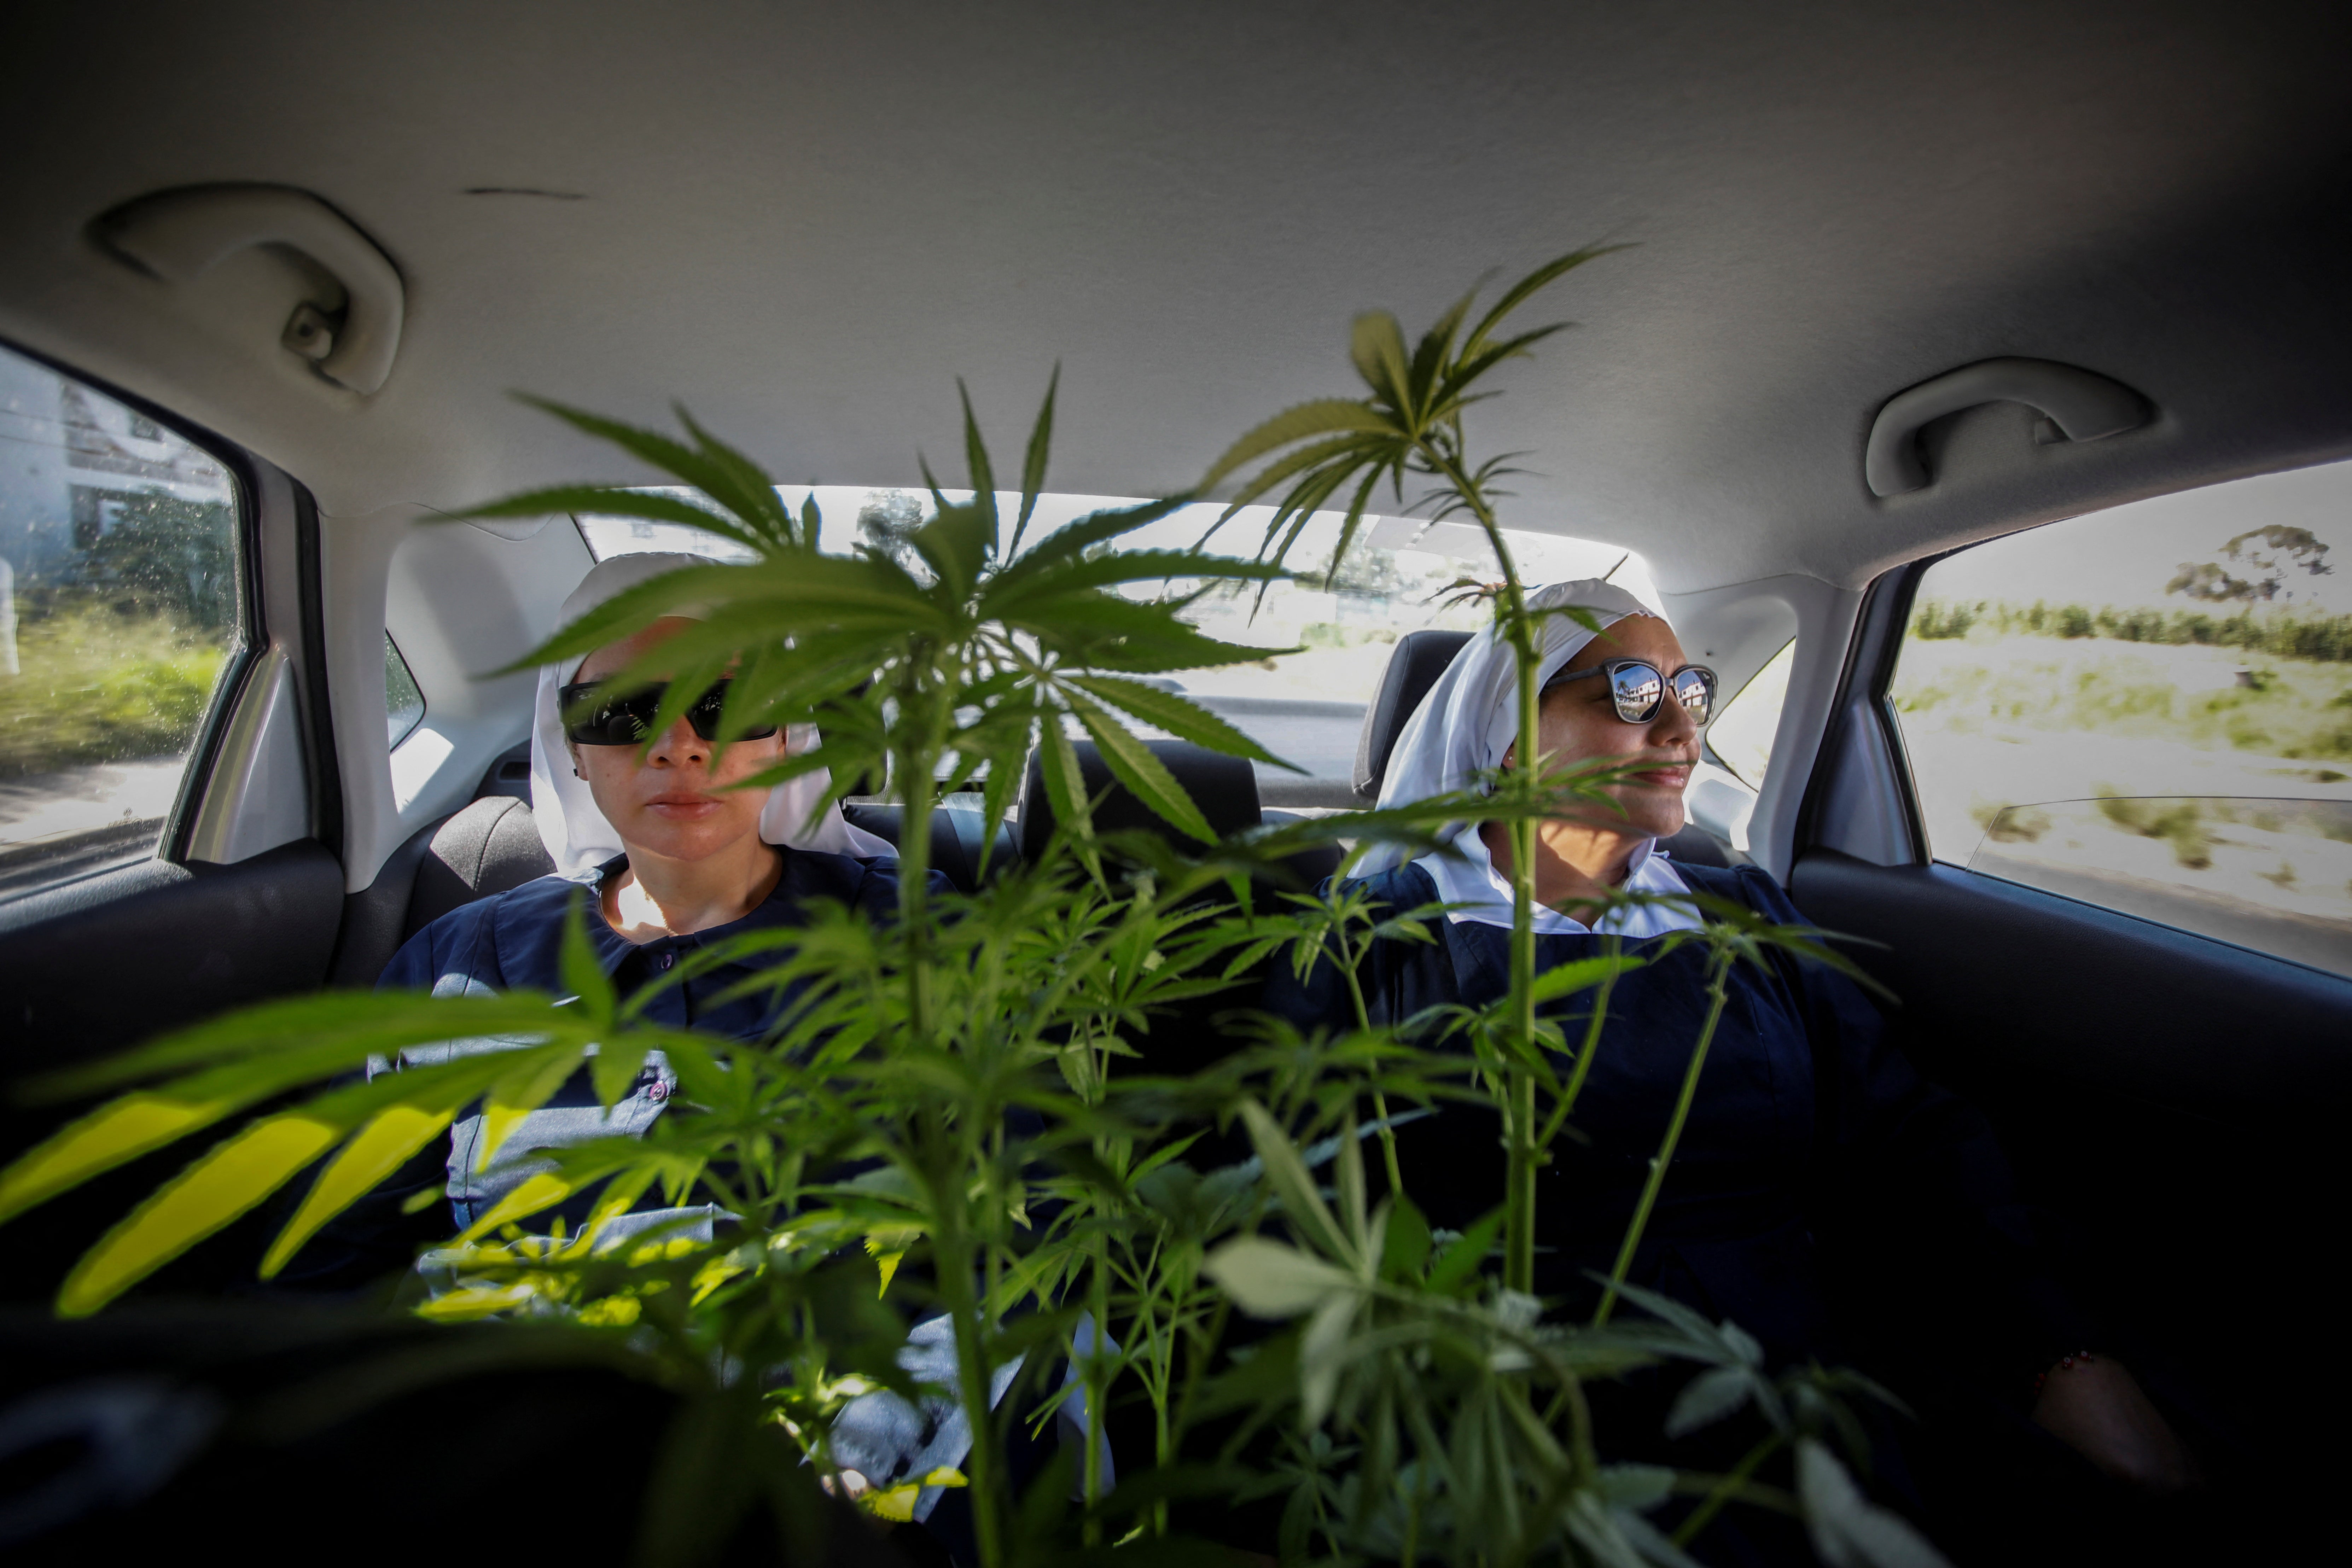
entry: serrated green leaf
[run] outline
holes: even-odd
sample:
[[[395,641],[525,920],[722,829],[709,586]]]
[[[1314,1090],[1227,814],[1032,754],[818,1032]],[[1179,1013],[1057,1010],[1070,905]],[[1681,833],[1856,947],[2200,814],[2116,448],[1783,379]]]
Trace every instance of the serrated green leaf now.
[[[0,1224],[98,1174],[167,1145],[241,1110],[240,1098],[226,1096],[192,1101],[163,1095],[137,1092],[110,1103],[59,1131],[0,1173]]]
[[[1013,541],[1006,552],[1007,557],[1016,553],[1043,488],[1047,468],[1060,366],[1057,360],[1050,377],[1048,388],[1034,426],[1025,453],[1022,483],[1022,500]]]
[[[348,1130],[347,1124],[290,1114],[269,1118],[237,1133],[173,1177],[110,1230],[78,1262],[60,1288],[55,1308],[61,1317],[81,1317],[95,1312],[142,1279],[250,1210],[335,1143]]]
[[[1832,1568],[1950,1568],[1948,1561],[1916,1530],[1893,1512],[1872,1504],[1825,1445],[1806,1436],[1797,1443],[1796,1465],[1799,1497],[1816,1551]]]
[[[1341,399],[1319,399],[1287,407],[1245,434],[1213,463],[1195,489],[1205,493],[1230,474],[1257,458],[1307,438],[1353,431],[1389,433],[1394,428],[1391,422],[1365,402]]]
[[[1410,379],[1402,332],[1395,315],[1382,310],[1358,314],[1351,327],[1350,356],[1357,371],[1375,395],[1388,400],[1402,409],[1411,409]]]
[[[1260,744],[1218,715],[1180,695],[1137,681],[1107,676],[1069,677],[1070,683],[1181,739],[1222,753],[1265,763],[1304,774],[1305,770],[1269,754]]]
[[[1328,1257],[1351,1266],[1356,1260],[1354,1248],[1322,1199],[1301,1153],[1265,1109],[1255,1098],[1243,1100],[1239,1111],[1263,1169],[1290,1226],[1301,1240]]]
[[[1728,1416],[1748,1403],[1754,1390],[1755,1377],[1748,1369],[1738,1367],[1715,1367],[1701,1373],[1685,1386],[1669,1412],[1664,1430],[1668,1438],[1678,1438]]]
[[[315,1181],[299,1207],[270,1246],[259,1268],[260,1279],[274,1279],[317,1230],[397,1171],[411,1156],[451,1125],[457,1107],[394,1105],[378,1114],[352,1139]]]
[[[1243,1237],[1224,1243],[1208,1255],[1202,1268],[1246,1313],[1269,1320],[1285,1320],[1316,1310],[1334,1296],[1352,1294],[1355,1283],[1348,1273],[1323,1260],[1261,1237]]]
[[[1107,767],[1146,807],[1182,832],[1204,843],[1215,843],[1216,835],[1194,802],[1160,759],[1122,724],[1095,704],[1076,699],[1071,707],[1095,742]]]
[[[1433,1246],[1431,1229],[1418,1207],[1405,1194],[1393,1194],[1383,1234],[1381,1274],[1383,1279],[1401,1283],[1419,1282]]]
[[[1504,1218],[1498,1210],[1482,1218],[1444,1248],[1430,1273],[1427,1287],[1433,1294],[1452,1294],[1475,1277],[1492,1252]]]

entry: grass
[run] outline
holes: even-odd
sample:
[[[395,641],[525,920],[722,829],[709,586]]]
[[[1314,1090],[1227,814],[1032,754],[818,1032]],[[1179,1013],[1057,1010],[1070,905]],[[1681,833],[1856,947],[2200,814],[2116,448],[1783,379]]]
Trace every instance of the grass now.
[[[1914,610],[1910,635],[1930,640],[1965,637],[1980,626],[1989,634],[2075,638],[2100,637],[2125,642],[2178,646],[2231,647],[2275,657],[2321,662],[2352,662],[2352,616],[2314,614],[2284,607],[2222,615],[2182,609],[2093,607],[2080,604],[2017,605],[2003,603],[1922,600]]]
[[[2205,749],[2231,748],[2300,761],[2352,761],[2352,671],[2332,661],[2273,658],[2246,673],[2249,683],[2206,690],[2184,688],[2120,639],[2096,638],[2060,658],[2036,656],[2033,642],[2012,632],[2005,636],[1980,621],[1968,640],[1984,645],[1981,663],[1954,656],[1932,661],[1916,686],[1898,678],[1895,698],[1901,712],[1935,717],[1954,731],[1989,724],[2058,731],[2086,731],[2166,739]]]
[[[0,778],[39,774],[79,764],[166,756],[185,750],[197,732],[228,651],[222,633],[192,632],[165,616],[122,614],[105,605],[59,605],[20,621],[16,633],[19,675],[0,675]]]

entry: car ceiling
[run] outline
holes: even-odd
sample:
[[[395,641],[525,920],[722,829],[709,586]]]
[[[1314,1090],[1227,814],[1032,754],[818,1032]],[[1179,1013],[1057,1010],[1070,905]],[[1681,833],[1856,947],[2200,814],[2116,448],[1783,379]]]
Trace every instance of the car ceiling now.
[[[1510,395],[1475,417],[1478,447],[1530,452],[1506,521],[1637,548],[1675,592],[1798,571],[1845,584],[1929,549],[2126,498],[2352,451],[2352,292],[2343,285],[2352,224],[2352,6],[2294,5],[1265,5],[567,4],[138,4],[19,10],[0,78],[6,136],[0,333],[207,424],[303,479],[331,518],[409,503],[447,510],[527,484],[646,474],[509,398],[521,389],[651,423],[677,398],[790,482],[904,485],[958,448],[955,377],[963,376],[1008,468],[1052,366],[1064,375],[1053,489],[1125,496],[1181,489],[1248,424],[1297,399],[1350,392],[1345,332],[1356,309],[1391,307],[1414,330],[1470,282],[1592,241],[1631,244],[1567,279],[1539,307],[1581,323],[1509,374]],[[278,353],[240,353],[88,238],[101,210],[157,189],[226,180],[286,184],[325,197],[378,241],[404,275],[409,320],[392,380],[372,398],[328,395]],[[2032,448],[2020,420],[1961,418],[1929,490],[1878,501],[1864,487],[1859,454],[1874,412],[1894,392],[1961,363],[2008,353],[2073,362],[2137,387],[2158,411],[2150,427],[2100,443]]]

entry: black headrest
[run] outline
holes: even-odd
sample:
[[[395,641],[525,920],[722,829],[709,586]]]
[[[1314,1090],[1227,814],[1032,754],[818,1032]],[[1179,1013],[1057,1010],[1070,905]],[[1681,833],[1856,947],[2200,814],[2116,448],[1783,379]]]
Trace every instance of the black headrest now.
[[[979,885],[983,842],[982,814],[977,809],[943,805],[933,808],[930,818],[929,864],[960,890],[971,892]],[[841,808],[845,818],[851,826],[877,836],[896,847],[901,843],[903,815],[899,806],[865,802],[845,802]],[[1010,831],[1000,826],[994,845],[989,848],[988,875],[992,879],[1009,867],[1016,854]]]
[[[1262,825],[1255,773],[1251,763],[1175,740],[1143,742],[1185,789],[1220,837]],[[1093,812],[1097,833],[1144,828],[1189,845],[1190,841],[1115,781],[1092,742],[1074,742],[1084,789],[1090,797],[1110,793]],[[1056,825],[1044,783],[1041,762],[1033,749],[1023,789],[1020,811],[1021,848],[1024,858],[1033,860],[1042,854]]]
[[[478,799],[434,828],[418,864],[404,925],[404,937],[415,934],[439,916],[478,899],[502,892],[553,871],[555,868],[537,831],[530,807],[521,800],[494,795]]]
[[[1391,753],[1404,726],[1424,697],[1474,633],[1431,628],[1406,634],[1394,646],[1376,696],[1366,710],[1352,781],[1356,794],[1368,801],[1376,800]]]

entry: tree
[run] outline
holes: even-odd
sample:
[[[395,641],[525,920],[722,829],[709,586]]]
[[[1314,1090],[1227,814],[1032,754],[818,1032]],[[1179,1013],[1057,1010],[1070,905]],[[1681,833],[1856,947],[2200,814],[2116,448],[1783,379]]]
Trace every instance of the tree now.
[[[2240,578],[2218,563],[2184,563],[2164,591],[2208,603],[2265,603],[2294,595],[2283,587],[2290,574],[2298,571],[2314,577],[2333,574],[2333,567],[2324,560],[2329,548],[2306,529],[2273,524],[2242,532],[2227,541],[2221,551],[2225,558],[2252,569],[2249,577]]]
[[[920,498],[904,490],[891,489],[868,493],[857,515],[856,523],[861,541],[871,550],[903,566],[914,565],[914,552],[908,541],[922,522],[923,507]]]

